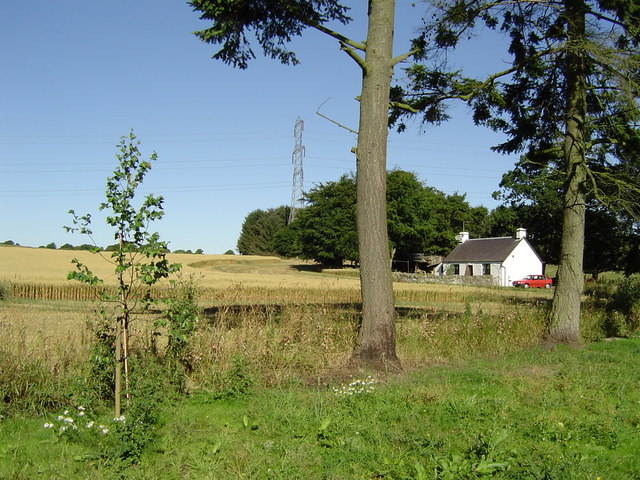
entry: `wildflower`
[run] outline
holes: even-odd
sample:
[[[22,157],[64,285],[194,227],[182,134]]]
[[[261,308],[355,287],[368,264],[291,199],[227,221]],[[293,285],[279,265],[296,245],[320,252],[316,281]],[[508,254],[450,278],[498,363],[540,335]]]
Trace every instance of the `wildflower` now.
[[[87,423],[86,426],[87,429],[91,429],[93,427],[94,423],[94,421],[91,421]]]
[[[84,411],[79,411],[78,414],[79,417],[85,416],[83,415],[85,414]]]
[[[83,406],[79,406],[76,408],[80,411],[85,411],[85,408]]]
[[[378,383],[373,377],[369,376],[365,379],[358,379],[353,381],[347,385],[344,385],[339,388],[334,388],[333,390],[336,394],[348,396],[351,396],[355,394],[370,393],[374,391],[375,389],[373,385]]]
[[[120,415],[120,416],[113,419],[114,422],[125,422],[125,417],[124,415]]]
[[[105,428],[102,429],[102,434],[106,435],[107,434],[109,433],[109,429]]]
[[[44,426],[45,429],[52,428],[54,427],[53,423],[45,423]]]

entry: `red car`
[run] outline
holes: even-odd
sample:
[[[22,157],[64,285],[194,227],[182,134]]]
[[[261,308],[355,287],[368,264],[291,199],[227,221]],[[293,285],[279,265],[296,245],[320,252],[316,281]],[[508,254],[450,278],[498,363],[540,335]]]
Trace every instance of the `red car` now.
[[[534,288],[550,288],[553,282],[552,278],[545,275],[527,275],[524,279],[513,281],[513,287]]]

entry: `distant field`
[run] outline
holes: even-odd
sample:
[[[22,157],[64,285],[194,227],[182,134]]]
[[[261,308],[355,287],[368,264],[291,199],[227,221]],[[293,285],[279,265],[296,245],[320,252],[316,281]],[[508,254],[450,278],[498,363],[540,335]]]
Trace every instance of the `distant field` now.
[[[200,283],[203,287],[216,288],[226,288],[240,283],[244,286],[258,286],[276,288],[298,287],[303,288],[358,288],[358,279],[354,277],[330,276],[307,271],[313,264],[300,261],[283,260],[276,257],[218,255],[168,254],[169,261],[182,264],[184,274],[197,274]],[[75,258],[87,266],[107,284],[115,284],[114,268],[110,261],[110,251],[93,254],[87,251],[73,251],[4,246],[0,246],[0,279],[18,283],[66,284],[66,274],[74,268],[70,261]]]
[[[182,264],[182,274],[194,276],[201,291],[201,301],[218,303],[276,303],[359,302],[359,281],[357,270],[349,269],[324,271],[312,262],[281,259],[276,257],[227,255],[168,254],[169,261]],[[104,280],[105,285],[115,285],[116,280],[108,251],[95,254],[85,251],[76,251],[0,246],[0,281],[11,282],[15,287],[38,289],[38,293],[18,296],[37,299],[60,300],[74,300],[71,290],[85,286],[66,279],[67,273],[73,269],[72,259],[76,258]],[[530,289],[496,288],[395,282],[396,305],[406,307],[426,307],[461,312],[468,303],[474,308],[482,302],[484,311],[502,308],[505,297],[524,301],[549,300],[552,292]],[[46,292],[59,291],[65,294],[58,296]],[[81,295],[77,299],[88,299]]]

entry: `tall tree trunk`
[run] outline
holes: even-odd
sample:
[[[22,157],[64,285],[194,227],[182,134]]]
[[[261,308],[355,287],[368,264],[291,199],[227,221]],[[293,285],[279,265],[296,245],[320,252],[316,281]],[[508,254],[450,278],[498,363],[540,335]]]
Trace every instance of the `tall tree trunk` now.
[[[386,210],[386,154],[387,150],[389,94],[393,68],[392,57],[394,18],[394,0],[369,0],[368,28],[360,105],[359,133],[357,147],[357,220],[359,247],[361,288],[363,305],[362,322],[355,347],[350,362],[352,366],[388,370],[399,370],[401,366],[395,350],[395,315],[391,273]]]
[[[581,342],[580,323],[581,295],[584,287],[583,262],[585,218],[585,191],[586,171],[584,134],[586,110],[586,69],[584,53],[586,39],[585,18],[586,7],[583,0],[564,0],[565,8],[568,24],[568,43],[565,75],[567,86],[565,135],[563,149],[565,161],[566,174],[563,210],[562,239],[558,273],[558,284],[554,295],[550,319],[550,327],[549,336],[553,341],[565,343],[577,343]]]

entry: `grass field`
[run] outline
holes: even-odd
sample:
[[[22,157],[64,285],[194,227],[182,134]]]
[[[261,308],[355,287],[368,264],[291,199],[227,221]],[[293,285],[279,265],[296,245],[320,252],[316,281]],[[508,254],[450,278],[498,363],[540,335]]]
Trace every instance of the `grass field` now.
[[[197,284],[201,320],[189,343],[190,370],[187,377],[188,396],[163,395],[164,371],[148,374],[160,396],[149,395],[149,404],[160,409],[152,429],[143,438],[110,419],[107,407],[84,393],[92,332],[86,323],[96,317],[97,302],[70,300],[75,284],[64,279],[75,256],[111,284],[112,264],[89,252],[0,247],[0,287],[19,293],[0,300],[0,434],[0,479],[60,478],[211,479],[241,478],[412,479],[520,478],[541,479],[640,479],[640,379],[636,366],[640,356],[639,337],[588,344],[581,349],[540,348],[551,291],[394,283],[397,312],[397,350],[405,369],[403,375],[367,377],[344,368],[355,339],[359,316],[359,281],[353,269],[322,271],[311,264],[266,257],[211,255],[170,255]],[[152,352],[153,323],[162,313],[160,305],[148,313],[139,313],[133,325],[132,347],[141,357]],[[63,426],[56,419],[79,413],[81,404],[90,418],[112,432],[104,435],[93,428],[71,436],[42,426]],[[124,448],[139,448],[131,465],[118,462]],[[585,332],[602,317],[583,314]]]
[[[110,433],[93,442],[91,438],[69,441],[42,427],[62,411],[40,418],[17,418],[0,421],[0,478],[7,479],[258,479],[483,479],[550,479],[623,480],[640,478],[640,371],[636,368],[640,355],[640,338],[593,344],[585,349],[527,350],[496,358],[429,367],[400,377],[378,379],[363,393],[352,393],[345,381],[312,387],[291,385],[284,388],[259,388],[239,398],[217,400],[205,392],[177,402],[164,410],[153,446],[145,451],[138,464],[123,470],[96,455]],[[110,426],[115,422],[106,417],[96,419]]]

